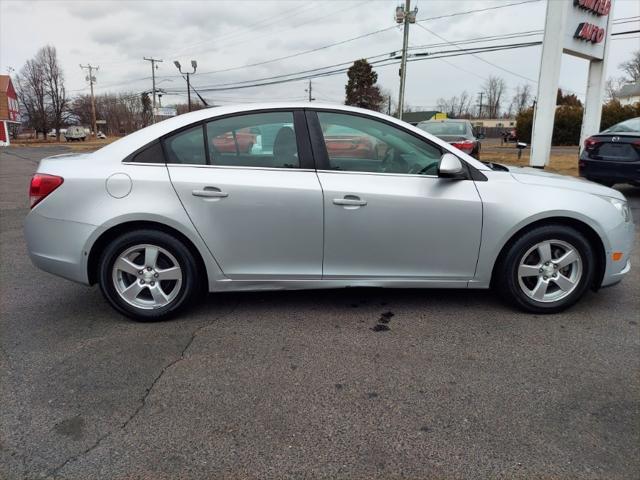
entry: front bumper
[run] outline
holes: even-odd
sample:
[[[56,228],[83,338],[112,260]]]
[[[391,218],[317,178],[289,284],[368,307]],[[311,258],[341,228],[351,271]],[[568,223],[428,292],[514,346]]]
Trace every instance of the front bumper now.
[[[85,250],[88,240],[97,227],[93,225],[50,218],[38,214],[37,208],[29,213],[25,220],[24,228],[28,251],[33,264],[42,270],[67,279],[89,285],[88,274],[86,266],[88,254]]]
[[[635,227],[632,222],[620,223],[616,228],[607,232],[610,247],[605,251],[606,258],[606,265],[603,279],[600,286],[603,287],[613,285],[621,281],[624,276],[631,270],[631,261],[630,261],[635,235]],[[622,256],[620,260],[614,261],[612,257],[614,252],[622,252]]]

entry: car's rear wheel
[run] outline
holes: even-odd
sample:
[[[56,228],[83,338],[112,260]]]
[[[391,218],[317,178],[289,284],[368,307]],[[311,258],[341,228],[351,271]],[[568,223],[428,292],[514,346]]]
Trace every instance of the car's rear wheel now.
[[[122,313],[138,321],[153,321],[162,320],[174,315],[188,305],[198,290],[197,264],[192,254],[184,244],[174,237],[164,232],[153,230],[139,230],[127,233],[119,237],[106,248],[100,258],[99,270],[100,286],[104,295],[111,305]]]
[[[562,225],[550,225],[540,227],[527,232],[512,243],[496,268],[494,282],[503,296],[519,307],[527,311],[537,313],[553,313],[561,311],[572,305],[581,297],[592,282],[595,270],[593,249],[586,238],[576,229]]]

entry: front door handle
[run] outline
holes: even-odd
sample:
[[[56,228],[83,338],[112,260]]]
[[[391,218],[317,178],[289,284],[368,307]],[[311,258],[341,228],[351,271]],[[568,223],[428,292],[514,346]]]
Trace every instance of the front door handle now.
[[[229,194],[220,190],[219,188],[215,187],[208,186],[201,190],[193,190],[192,195],[197,197],[214,198],[225,198],[229,196]]]
[[[337,198],[333,199],[333,204],[348,207],[359,207],[367,205],[367,201],[363,200],[359,197],[354,195],[345,195],[345,198]]]

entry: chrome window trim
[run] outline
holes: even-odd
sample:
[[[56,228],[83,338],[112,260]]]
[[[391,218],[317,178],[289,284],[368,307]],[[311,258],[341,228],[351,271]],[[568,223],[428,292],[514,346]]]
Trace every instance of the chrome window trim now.
[[[368,175],[377,175],[386,176],[401,177],[424,178],[441,178],[437,175],[418,174],[400,173],[375,172],[353,171],[333,170],[319,169],[315,171],[319,173],[347,174]]]
[[[239,166],[213,165],[187,164],[182,164],[168,163],[166,164],[162,164],[168,167],[176,167],[207,168],[214,169],[237,170],[254,170],[277,171],[298,172],[302,171],[307,172],[315,172],[315,169],[288,168],[282,167],[261,167]]]
[[[130,162],[124,161],[120,163],[123,165],[142,166],[165,166],[168,164],[162,163],[158,163],[138,162]]]
[[[171,167],[194,168],[224,169],[233,170],[283,171],[292,172],[312,172],[338,174],[365,175],[376,175],[398,177],[425,178],[441,178],[436,175],[391,173],[381,172],[343,171],[337,170],[311,169],[272,167],[259,167],[237,166],[209,165],[193,164],[157,163],[122,162],[123,165],[144,166],[160,166]]]

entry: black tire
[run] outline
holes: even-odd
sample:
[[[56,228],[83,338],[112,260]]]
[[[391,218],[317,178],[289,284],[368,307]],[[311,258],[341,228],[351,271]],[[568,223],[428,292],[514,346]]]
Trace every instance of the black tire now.
[[[504,299],[527,312],[543,314],[556,313],[564,310],[576,303],[582,296],[592,283],[595,273],[595,256],[593,248],[583,234],[574,228],[563,225],[546,225],[531,230],[518,237],[503,253],[503,258],[498,259],[498,263],[494,271],[494,286]],[[523,256],[533,247],[537,244],[549,240],[559,240],[567,243],[576,249],[580,256],[582,263],[582,274],[573,291],[562,299],[548,303],[535,300],[526,294],[521,287],[518,278],[518,269]]]
[[[602,185],[609,187],[613,187],[615,184],[615,182],[614,181],[599,179],[594,179],[595,182]]]
[[[168,319],[189,306],[200,291],[198,265],[191,251],[179,240],[167,233],[155,230],[136,230],[124,234],[114,240],[104,249],[99,260],[99,282],[102,293],[110,304],[119,312],[134,320],[143,322],[158,321]],[[112,272],[115,262],[121,254],[131,247],[146,244],[159,247],[170,253],[177,261],[182,273],[181,284],[175,298],[166,305],[160,307],[146,309],[137,307],[128,303],[118,293]]]

